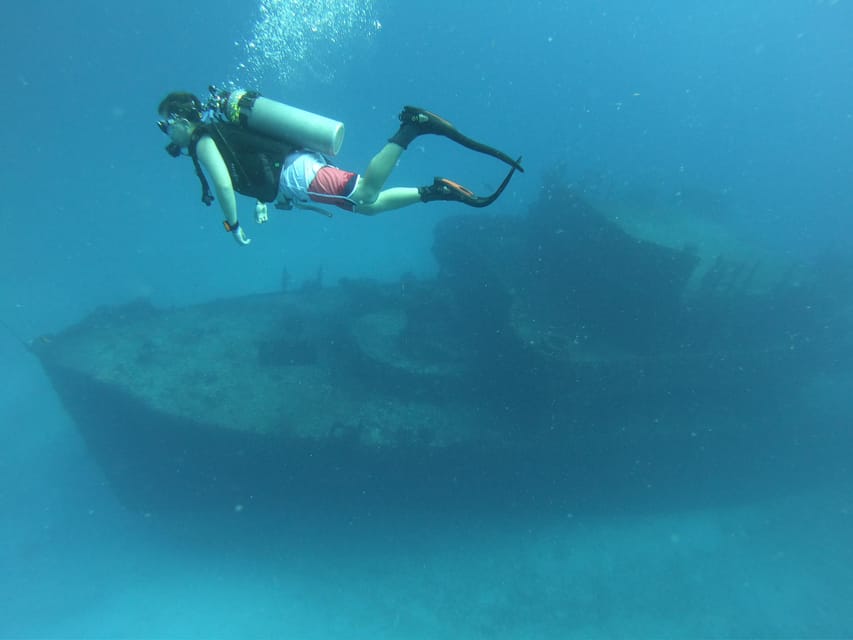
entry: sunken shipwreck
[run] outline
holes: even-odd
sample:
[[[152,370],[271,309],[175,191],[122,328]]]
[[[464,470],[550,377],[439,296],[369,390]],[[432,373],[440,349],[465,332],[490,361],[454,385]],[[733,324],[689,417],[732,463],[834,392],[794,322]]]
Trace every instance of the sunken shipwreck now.
[[[333,286],[310,286],[180,308],[156,308],[144,301],[99,310],[61,333],[36,340],[32,347],[115,492],[126,505],[139,510],[206,505],[225,508],[265,501],[368,500],[466,506],[499,496],[504,506],[540,501],[594,504],[601,496],[626,495],[628,504],[677,483],[705,492],[723,459],[728,473],[750,478],[755,467],[785,463],[785,452],[817,441],[829,446],[832,431],[818,435],[798,397],[814,378],[842,369],[851,359],[851,303],[836,293],[851,268],[831,258],[807,266],[790,264],[732,241],[700,217],[605,211],[589,203],[578,190],[550,181],[527,212],[518,215],[474,213],[447,218],[436,227],[433,251],[439,267],[436,277],[385,282],[343,280]]]

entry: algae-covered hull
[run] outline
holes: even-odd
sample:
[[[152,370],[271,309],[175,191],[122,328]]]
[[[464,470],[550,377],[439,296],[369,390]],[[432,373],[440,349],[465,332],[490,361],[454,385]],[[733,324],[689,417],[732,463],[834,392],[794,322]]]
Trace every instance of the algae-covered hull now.
[[[359,475],[366,479],[377,469],[409,466],[434,450],[452,451],[489,443],[490,431],[475,433],[474,408],[447,397],[438,405],[436,385],[452,383],[453,369],[419,372],[411,366],[393,372],[359,348],[356,325],[339,322],[340,314],[349,312],[338,290],[328,289],[230,300],[181,309],[157,310],[142,303],[100,311],[61,335],[40,339],[34,347],[60,396],[107,473],[128,500],[140,504],[163,501],[162,490],[214,498],[229,492],[229,499],[246,500],[256,493],[307,493],[315,485],[346,485]],[[398,331],[393,318],[366,316],[359,324],[372,327],[364,342],[382,343],[384,331]],[[393,390],[420,376],[426,385],[419,389]]]
[[[490,354],[462,354],[456,359],[424,360],[413,355],[400,305],[383,309],[376,303],[359,316],[345,288],[237,299],[180,309],[156,310],[140,304],[100,312],[63,334],[40,341],[36,350],[59,395],[124,503],[139,509],[208,504],[224,506],[267,500],[365,499],[440,502],[520,499],[523,494],[567,497],[572,490],[582,490],[586,501],[608,485],[637,490],[653,477],[658,482],[692,458],[691,474],[698,480],[706,463],[721,450],[750,448],[744,442],[762,438],[736,421],[697,436],[691,424],[717,404],[716,418],[726,420],[726,397],[734,403],[774,365],[749,359],[679,359],[674,357],[577,361],[556,359],[553,344],[545,354],[524,350],[514,353],[502,340]],[[375,285],[376,297],[391,303],[395,286]]]

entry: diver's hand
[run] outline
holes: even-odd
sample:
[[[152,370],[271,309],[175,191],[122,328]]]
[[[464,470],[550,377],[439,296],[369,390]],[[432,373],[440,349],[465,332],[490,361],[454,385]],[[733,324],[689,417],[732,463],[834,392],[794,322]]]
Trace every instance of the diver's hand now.
[[[262,224],[268,221],[268,215],[267,206],[265,202],[258,201],[255,208],[255,219],[258,224]]]
[[[245,232],[242,227],[243,226],[239,226],[231,232],[236,242],[241,245],[248,245],[251,243],[251,239],[246,236]]]

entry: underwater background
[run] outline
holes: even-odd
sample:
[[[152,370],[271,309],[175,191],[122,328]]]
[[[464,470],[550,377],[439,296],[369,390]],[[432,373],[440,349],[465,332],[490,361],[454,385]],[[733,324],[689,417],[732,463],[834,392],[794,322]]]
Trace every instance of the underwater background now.
[[[240,210],[253,244],[242,249],[221,231],[219,210],[202,206],[190,161],[163,154],[164,138],[155,125],[157,103],[172,89],[205,94],[208,85],[256,87],[267,96],[341,120],[348,126],[339,164],[359,172],[395,129],[401,105],[418,104],[445,115],[468,134],[524,158],[525,174],[517,176],[489,213],[523,215],[550,182],[578,185],[597,201],[632,201],[651,210],[700,210],[757,247],[802,263],[850,254],[853,205],[853,5],[845,0],[678,2],[630,1],[415,3],[292,0],[65,4],[37,0],[9,8],[1,25],[4,130],[0,331],[0,638],[220,637],[366,638],[717,637],[850,637],[853,623],[852,363],[843,362],[813,385],[802,410],[811,431],[834,433],[833,447],[805,449],[793,471],[754,479],[763,489],[741,497],[738,484],[699,500],[673,486],[650,509],[635,510],[615,499],[598,509],[553,508],[531,495],[523,508],[462,511],[228,510],[224,513],[139,514],[120,504],[37,362],[22,342],[60,331],[98,307],[144,298],[161,307],[280,290],[285,269],[291,282],[367,277],[385,281],[434,275],[433,227],[462,209],[452,204],[415,207],[374,217],[275,212],[263,229],[251,222],[252,201],[241,199]],[[404,155],[388,186],[430,184],[434,175],[453,177],[480,193],[494,189],[503,167],[442,140],[421,138]],[[853,295],[848,261],[832,297],[844,303]],[[773,442],[772,424],[755,424]]]

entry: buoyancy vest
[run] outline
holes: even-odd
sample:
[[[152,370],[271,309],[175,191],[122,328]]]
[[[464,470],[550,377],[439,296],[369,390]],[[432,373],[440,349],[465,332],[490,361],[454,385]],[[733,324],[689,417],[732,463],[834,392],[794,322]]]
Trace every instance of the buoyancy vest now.
[[[275,200],[279,187],[279,181],[285,157],[297,149],[296,145],[273,139],[235,124],[219,122],[210,122],[198,126],[193,133],[189,146],[189,153],[194,163],[196,171],[202,186],[202,201],[209,206],[213,200],[208,183],[203,173],[197,157],[197,143],[205,134],[213,140],[225,163],[234,189],[238,193],[255,198],[263,202],[271,202]]]

